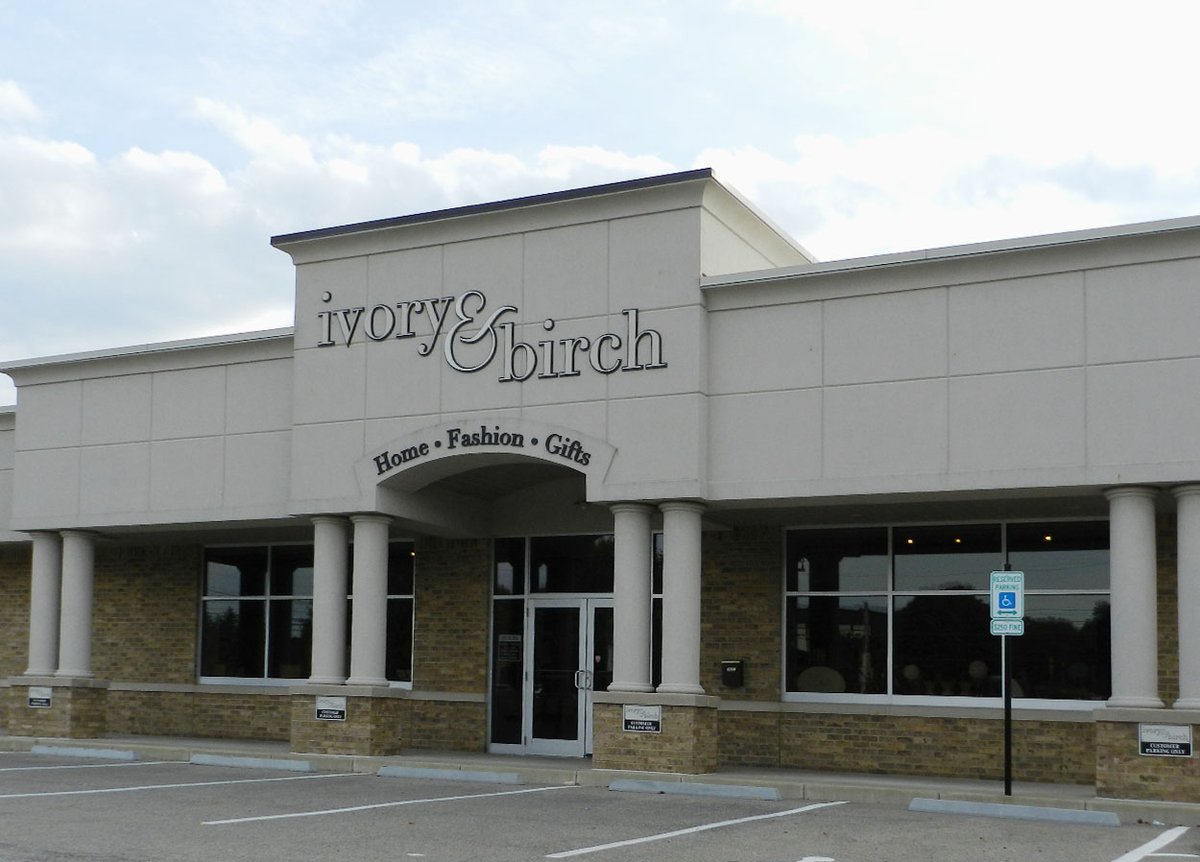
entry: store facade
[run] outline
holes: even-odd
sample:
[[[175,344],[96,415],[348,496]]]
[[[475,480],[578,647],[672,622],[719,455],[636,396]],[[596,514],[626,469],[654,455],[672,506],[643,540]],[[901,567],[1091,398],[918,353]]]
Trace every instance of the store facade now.
[[[989,630],[988,573],[1008,567],[1025,573],[1025,634],[1012,644],[1018,778],[1093,783],[1102,795],[1200,801],[1200,776],[1194,756],[1147,754],[1147,736],[1191,737],[1200,714],[1200,484],[1200,338],[1191,322],[1200,310],[1200,220],[1193,219],[821,264],[703,170],[274,238],[296,265],[296,324],[292,329],[7,363],[20,406],[0,414],[0,606],[7,733],[85,737],[113,733],[288,739],[295,751],[369,754],[428,748],[593,757],[595,766],[697,773],[737,765],[964,776],[999,774],[1001,643]]]

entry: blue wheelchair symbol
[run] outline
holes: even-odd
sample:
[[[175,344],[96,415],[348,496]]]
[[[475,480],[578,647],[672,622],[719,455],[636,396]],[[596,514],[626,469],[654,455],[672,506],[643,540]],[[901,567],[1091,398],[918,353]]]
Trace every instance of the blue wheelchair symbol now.
[[[997,593],[997,604],[998,612],[1007,614],[1016,615],[1017,611],[1017,593],[1014,591],[1001,591]]]

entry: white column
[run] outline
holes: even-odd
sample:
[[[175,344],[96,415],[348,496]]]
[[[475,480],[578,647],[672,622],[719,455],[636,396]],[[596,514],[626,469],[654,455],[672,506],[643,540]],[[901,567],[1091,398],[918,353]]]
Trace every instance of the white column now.
[[[94,538],[92,534],[78,531],[62,531],[62,583],[59,640],[59,662],[56,677],[91,677],[91,645],[94,571]]]
[[[54,674],[58,666],[58,651],[62,558],[62,542],[60,536],[53,532],[33,532],[32,537],[31,590],[30,607],[28,665],[26,676],[49,676]]]
[[[621,503],[611,506],[614,517],[614,636],[613,681],[607,689],[612,691],[649,692],[654,690],[651,681],[651,602],[652,580],[651,541],[651,506],[637,503]]]
[[[309,683],[340,684],[345,682],[347,587],[349,540],[349,523],[346,518],[331,516],[314,516],[313,613],[312,658]]]
[[[1172,489],[1177,501],[1177,597],[1179,676],[1180,696],[1172,706],[1181,709],[1200,709],[1200,594],[1200,485],[1194,484]]]
[[[350,516],[354,526],[353,569],[353,591],[350,677],[346,684],[359,685],[387,685],[385,666],[386,622],[387,553],[389,518],[381,515],[366,514]]]
[[[701,516],[704,508],[701,504],[688,502],[669,502],[660,505],[664,517],[662,680],[656,691],[665,693],[704,694],[699,680],[701,604]]]
[[[1163,707],[1158,692],[1156,592],[1155,488],[1123,487],[1105,491],[1110,504],[1110,553],[1112,696],[1107,702],[1110,707]]]

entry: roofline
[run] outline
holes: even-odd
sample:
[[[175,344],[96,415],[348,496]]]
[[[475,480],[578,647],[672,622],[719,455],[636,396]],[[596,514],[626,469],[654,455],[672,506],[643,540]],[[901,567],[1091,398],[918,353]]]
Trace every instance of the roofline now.
[[[706,277],[701,280],[701,288],[712,288],[787,280],[962,259],[992,254],[1011,253],[1102,241],[1200,229],[1200,215],[1177,218],[999,240],[822,262],[783,268]]]
[[[4,373],[77,362],[118,358],[212,347],[228,346],[289,338],[294,335],[294,327],[274,329],[129,346],[19,360],[0,362],[0,372]]]
[[[270,240],[271,245],[278,248],[294,243],[323,239],[369,231],[381,230],[415,224],[432,222],[568,201],[584,198],[639,190],[698,180],[713,178],[713,171],[710,167],[679,172],[515,198],[492,202],[469,205],[421,213],[316,229],[274,236]]]

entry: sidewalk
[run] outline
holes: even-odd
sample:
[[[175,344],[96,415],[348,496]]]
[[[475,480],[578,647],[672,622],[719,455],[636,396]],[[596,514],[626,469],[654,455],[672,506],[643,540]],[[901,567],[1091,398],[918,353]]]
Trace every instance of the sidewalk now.
[[[593,769],[590,760],[582,759],[476,753],[424,751],[390,756],[325,755],[292,752],[287,742],[132,736],[81,739],[17,737],[0,734],[0,751],[38,751],[42,753],[147,760],[188,761],[198,756],[208,763],[273,767],[302,771],[373,773],[384,767],[435,776],[440,773],[471,772],[483,780],[504,780],[509,783],[558,784],[605,787],[620,779],[700,785],[737,795],[740,789],[773,788],[783,800],[839,800],[907,805],[913,798],[1011,804],[1049,808],[1112,812],[1124,823],[1142,822],[1192,826],[1200,825],[1200,804],[1097,798],[1092,786],[1014,781],[1012,797],[1004,797],[1002,781],[821,772],[768,768],[739,768],[698,775]]]

